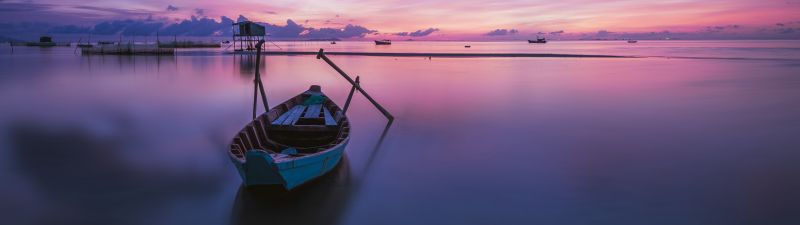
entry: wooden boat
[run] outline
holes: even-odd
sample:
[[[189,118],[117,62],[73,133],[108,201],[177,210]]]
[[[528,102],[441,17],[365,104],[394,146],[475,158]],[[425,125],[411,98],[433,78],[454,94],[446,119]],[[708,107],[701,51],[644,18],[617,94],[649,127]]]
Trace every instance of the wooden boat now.
[[[378,45],[391,45],[391,40],[385,39],[383,40],[375,40],[375,44]]]
[[[308,90],[278,105],[249,123],[234,137],[229,146],[229,155],[246,186],[263,185],[282,185],[286,190],[290,190],[325,174],[335,167],[339,162],[350,137],[349,133],[350,125],[347,118],[339,107],[322,93],[320,86],[312,85]]]
[[[547,43],[547,42],[546,38],[541,38],[537,37],[536,40],[528,40],[528,43]]]

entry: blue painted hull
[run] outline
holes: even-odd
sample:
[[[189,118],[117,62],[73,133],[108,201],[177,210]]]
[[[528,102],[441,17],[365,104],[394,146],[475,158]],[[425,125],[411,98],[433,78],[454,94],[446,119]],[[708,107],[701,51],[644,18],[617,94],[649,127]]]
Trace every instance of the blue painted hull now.
[[[347,140],[327,150],[311,155],[293,158],[283,158],[278,154],[272,154],[259,150],[250,150],[246,152],[246,157],[244,161],[235,158],[231,158],[246,186],[261,185],[280,185],[289,190],[299,186],[323,175],[334,169],[341,159],[342,155],[347,144]]]

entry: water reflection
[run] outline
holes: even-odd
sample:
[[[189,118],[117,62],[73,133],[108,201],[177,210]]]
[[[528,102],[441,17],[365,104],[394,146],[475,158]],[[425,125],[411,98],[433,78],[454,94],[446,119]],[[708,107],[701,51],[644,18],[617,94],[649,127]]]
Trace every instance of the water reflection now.
[[[79,62],[80,68],[90,74],[115,72],[122,73],[129,72],[133,73],[140,72],[151,72],[157,75],[161,75],[162,69],[169,71],[176,71],[178,68],[177,60],[175,56],[145,55],[138,55],[134,56],[128,55],[82,55]],[[111,66],[116,66],[116,71],[109,70],[115,68]]]
[[[275,186],[253,187],[249,188],[241,186],[236,195],[232,215],[231,224],[237,225],[256,224],[338,224],[341,216],[347,208],[350,197],[354,190],[354,183],[351,178],[349,158],[345,154],[337,167],[327,174],[313,181],[288,192],[281,187]]]
[[[273,223],[278,224],[339,224],[342,216],[349,207],[353,194],[358,192],[362,184],[363,178],[359,180],[352,177],[349,157],[346,153],[337,167],[327,174],[311,182],[301,186],[289,192],[279,186],[260,186],[252,187],[240,186],[235,199],[230,224],[237,225]],[[374,147],[370,153],[363,172],[359,173],[365,178],[393,122],[388,121]]]
[[[21,121],[10,125],[5,129],[11,141],[10,146],[12,160],[17,166],[17,172],[26,176],[31,186],[19,185],[5,186],[16,193],[35,192],[40,199],[35,202],[24,202],[24,197],[14,196],[3,201],[19,202],[23,205],[40,209],[36,212],[47,216],[29,218],[25,223],[48,224],[92,224],[98,221],[125,221],[129,224],[145,224],[153,220],[152,216],[131,216],[130,214],[148,214],[150,209],[163,207],[176,199],[189,197],[197,198],[207,194],[219,191],[219,183],[223,181],[223,173],[208,173],[198,174],[170,171],[164,171],[144,165],[135,165],[125,160],[126,152],[135,151],[130,147],[140,145],[135,134],[123,132],[136,129],[133,122],[124,115],[119,114],[112,124],[122,133],[113,132],[98,136],[79,126],[61,126],[56,128],[32,121]],[[159,158],[157,154],[148,157]],[[34,189],[23,189],[30,186]]]
[[[246,57],[183,55],[176,57],[75,56],[70,48],[20,48],[13,54],[0,54],[0,118],[0,224],[212,224],[239,223],[306,223],[387,224],[599,224],[797,224],[798,170],[800,134],[798,61],[662,59],[436,59],[336,56],[336,64],[361,77],[363,85],[399,119],[380,148],[373,150],[385,119],[361,97],[355,97],[348,113],[353,122],[352,139],[347,149],[348,183],[318,182],[308,187],[308,197],[295,196],[301,203],[238,192],[241,181],[223,153],[228,138],[252,117],[252,70]],[[270,102],[281,102],[314,84],[321,84],[332,99],[342,104],[351,86],[314,57],[269,56],[263,72]],[[550,48],[575,46],[578,53],[621,52],[610,43],[562,43],[544,46]],[[505,52],[520,45],[497,43],[495,49],[476,44],[469,51]],[[448,43],[398,43],[390,50],[456,45]],[[744,56],[738,50],[705,48],[699,55]],[[775,58],[798,50],[759,51],[758,57]],[[288,204],[288,216],[262,211]],[[625,48],[653,49],[646,43]],[[342,50],[358,43],[336,44]],[[375,48],[369,44],[353,50]],[[591,52],[580,46],[598,48]]]
[[[253,76],[255,74],[256,60],[256,56],[251,54],[238,54],[236,55],[232,55],[233,61],[234,61],[234,65],[238,65],[237,69],[239,74],[244,76],[249,77]],[[263,61],[262,64],[264,63]]]

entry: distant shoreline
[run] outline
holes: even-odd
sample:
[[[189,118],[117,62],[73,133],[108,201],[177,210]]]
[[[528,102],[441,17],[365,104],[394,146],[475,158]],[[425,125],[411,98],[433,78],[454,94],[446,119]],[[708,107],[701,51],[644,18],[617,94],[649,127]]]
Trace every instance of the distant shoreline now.
[[[638,58],[635,56],[600,55],[596,54],[561,54],[539,53],[434,53],[412,52],[405,53],[393,52],[389,53],[385,52],[335,52],[325,52],[326,55],[364,56],[397,57],[426,57],[449,58],[491,57],[517,57],[540,58]],[[261,53],[264,55],[315,55],[319,52],[313,51],[266,51]],[[238,53],[229,53],[234,54],[255,55],[252,52],[246,53],[236,52]]]

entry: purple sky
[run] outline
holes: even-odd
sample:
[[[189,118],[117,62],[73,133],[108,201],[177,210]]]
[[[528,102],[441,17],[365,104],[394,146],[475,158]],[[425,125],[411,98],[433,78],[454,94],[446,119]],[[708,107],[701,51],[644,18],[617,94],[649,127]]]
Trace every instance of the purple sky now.
[[[272,26],[271,33],[281,33],[275,38],[342,38],[347,39],[376,38],[444,40],[517,40],[539,35],[557,39],[635,38],[642,39],[680,38],[689,39],[800,39],[800,0],[757,1],[753,0],[723,0],[600,1],[578,0],[543,1],[519,0],[495,1],[478,0],[450,1],[441,0],[317,1],[249,1],[245,0],[205,1],[176,0],[170,1],[136,0],[99,1],[95,0],[27,1],[0,0],[0,36],[12,36],[21,32],[46,33],[152,35],[157,32],[191,36],[226,36],[228,19],[235,20],[241,15],[252,20],[267,23]],[[32,28],[29,22],[40,22],[39,26]]]

